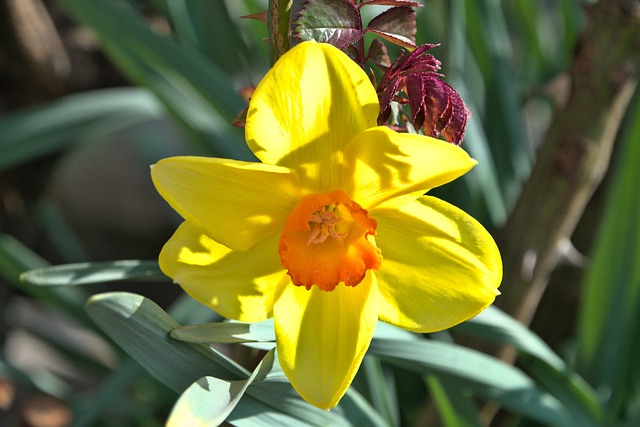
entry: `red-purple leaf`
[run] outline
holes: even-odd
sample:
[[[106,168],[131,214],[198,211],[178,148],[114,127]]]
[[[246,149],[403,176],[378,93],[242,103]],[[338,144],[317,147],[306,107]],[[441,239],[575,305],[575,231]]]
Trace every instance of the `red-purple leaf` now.
[[[415,37],[416,33],[416,13],[410,6],[400,6],[389,9],[372,19],[365,32],[371,32],[379,35],[389,41],[395,44],[412,49],[416,47]]]
[[[435,137],[442,136],[450,142],[459,145],[464,136],[469,113],[461,98],[453,88],[441,80],[443,76],[438,72],[440,68],[440,62],[426,51],[436,46],[434,45],[422,45],[407,55],[399,57],[385,73],[378,87],[378,94],[381,108],[377,123],[382,125],[388,121],[391,113],[391,102],[396,99],[399,92],[403,93],[407,98],[402,100],[409,105],[410,115],[410,120],[415,129],[423,129],[425,134]]]
[[[451,118],[447,126],[442,131],[442,135],[447,141],[454,142],[459,146],[464,137],[467,122],[471,114],[457,92],[451,87],[447,85],[451,102],[452,110]]]
[[[391,66],[391,62],[388,53],[387,48],[379,39],[374,39],[371,44],[368,51],[367,59],[371,60],[378,65],[381,69],[385,70]]]
[[[314,40],[331,44],[339,48],[343,48],[355,42],[363,36],[360,12],[352,0],[305,0],[298,13],[295,25],[294,36],[301,40]]]
[[[360,4],[360,6],[372,5],[391,6],[400,6],[419,7],[424,6],[417,1],[407,0],[363,0]]]

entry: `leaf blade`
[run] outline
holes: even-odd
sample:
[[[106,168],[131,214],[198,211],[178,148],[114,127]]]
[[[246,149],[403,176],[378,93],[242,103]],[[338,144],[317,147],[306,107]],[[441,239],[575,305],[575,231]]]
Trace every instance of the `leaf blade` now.
[[[369,351],[388,362],[421,374],[432,374],[444,377],[457,382],[461,386],[470,388],[477,395],[485,398],[497,400],[507,409],[544,423],[568,427],[585,426],[577,421],[560,401],[540,388],[519,369],[486,355],[473,350],[450,344],[431,340],[409,341],[404,342],[396,340],[379,340],[373,339]]]
[[[362,24],[359,9],[349,0],[306,0],[300,8],[295,24],[295,36],[301,40],[313,40],[331,44],[341,49],[353,43],[362,37]]]
[[[397,6],[385,11],[371,20],[365,32],[370,32],[376,34],[397,45],[411,49],[416,48],[416,13],[410,6]]]
[[[221,425],[238,404],[249,386],[256,380],[266,377],[274,362],[274,351],[269,351],[250,376],[245,380],[227,381],[209,376],[201,378],[194,383],[183,393],[174,406],[167,422],[167,427],[180,427],[185,425],[214,426]]]
[[[38,286],[72,286],[131,280],[169,280],[166,276],[161,272],[156,261],[126,260],[109,262],[94,262],[60,265],[32,270],[22,273],[20,279],[26,283]]]

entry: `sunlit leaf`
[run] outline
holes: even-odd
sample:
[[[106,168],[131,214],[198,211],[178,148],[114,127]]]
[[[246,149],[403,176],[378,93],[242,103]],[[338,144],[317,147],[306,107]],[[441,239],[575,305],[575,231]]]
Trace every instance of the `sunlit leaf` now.
[[[521,352],[534,357],[521,357],[521,363],[538,383],[572,409],[575,415],[584,419],[601,419],[602,412],[597,393],[558,356],[551,349],[543,340],[522,324],[496,307],[491,306],[479,315],[453,329],[494,341],[513,346]]]
[[[314,40],[331,44],[339,48],[343,48],[353,43],[362,36],[362,26],[360,12],[350,0],[306,0],[300,8],[295,24],[295,36],[301,40]]]
[[[181,341],[206,344],[213,343],[233,343],[256,342],[266,342],[275,341],[275,334],[272,320],[259,323],[242,323],[238,322],[212,323],[186,326],[175,329],[171,331],[171,336],[176,339]]]
[[[436,137],[443,136],[450,142],[460,145],[464,136],[469,113],[462,99],[452,87],[440,79],[444,76],[438,73],[442,63],[426,52],[437,45],[422,45],[407,55],[399,57],[385,73],[378,86],[378,93],[380,101],[380,113],[378,119],[380,125],[385,124],[391,115],[391,104],[397,97],[397,93],[402,92],[406,97],[406,101],[409,105],[411,115],[410,120],[416,129],[423,128],[426,135]]]
[[[547,344],[539,337],[532,332],[524,325],[494,306],[490,306],[484,311],[475,317],[455,327],[453,331],[458,331],[479,337],[515,346],[518,350],[532,355],[544,361],[548,364],[558,369],[565,369],[566,365],[559,356],[555,354]]]
[[[534,381],[518,369],[499,360],[473,350],[451,344],[429,340],[412,341],[386,340],[372,340],[369,351],[386,361],[405,369],[423,374],[432,374],[456,380],[460,386],[466,387],[473,391],[476,396],[497,401],[505,408],[540,422],[567,427],[586,427],[559,400],[536,385]]]
[[[29,284],[43,286],[69,286],[131,280],[157,280],[168,281],[167,277],[161,272],[156,261],[122,260],[123,261],[82,263],[53,266],[28,271],[20,275],[22,281]]]
[[[90,316],[110,337],[151,374],[176,392],[181,393],[200,378],[210,376],[231,381],[243,380],[249,377],[249,373],[230,359],[207,346],[182,342],[170,337],[170,331],[181,326],[153,302],[139,295],[123,292],[111,292],[93,296],[87,303],[86,309]],[[271,425],[312,426],[334,425],[342,419],[342,426],[346,423],[340,416],[317,409],[303,401],[293,390],[285,378],[282,385],[291,389],[291,396],[284,401],[281,387],[276,394],[271,385],[264,381],[260,381],[261,387],[250,387],[229,416],[229,421],[234,425],[242,427],[267,426]]]
[[[167,423],[167,427],[198,426],[218,426],[225,420],[237,405],[251,383],[265,378],[274,363],[274,351],[269,351],[250,376],[245,380],[227,381],[209,376],[199,379],[184,392],[174,406]]]
[[[229,359],[215,352],[206,346],[186,343],[172,339],[169,335],[170,331],[180,325],[153,302],[139,295],[123,292],[110,292],[96,295],[90,298],[85,309],[93,320],[117,343],[153,375],[174,390],[180,392],[186,389],[195,381],[203,376],[212,375],[225,379],[245,379],[249,374]]]
[[[412,49],[416,47],[416,13],[411,7],[405,6],[391,8],[372,19],[365,31],[374,33],[395,44]]]

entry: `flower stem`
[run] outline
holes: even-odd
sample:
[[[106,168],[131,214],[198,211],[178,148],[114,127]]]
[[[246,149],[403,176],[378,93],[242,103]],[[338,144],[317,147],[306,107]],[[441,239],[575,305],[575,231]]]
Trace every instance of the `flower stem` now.
[[[292,4],[292,0],[269,0],[268,18],[269,40],[269,54],[272,66],[290,47],[290,37],[291,33],[290,24]]]

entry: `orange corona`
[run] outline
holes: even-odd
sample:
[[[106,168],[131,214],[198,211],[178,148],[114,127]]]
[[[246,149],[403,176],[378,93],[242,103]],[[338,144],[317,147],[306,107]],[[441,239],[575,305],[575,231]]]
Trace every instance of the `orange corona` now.
[[[332,291],[340,282],[348,286],[355,286],[362,281],[367,270],[380,268],[382,257],[374,239],[377,222],[369,216],[368,212],[353,200],[342,190],[336,190],[329,193],[305,195],[291,212],[288,218],[279,242],[279,253],[282,264],[294,284],[309,289],[314,285],[325,291]]]

